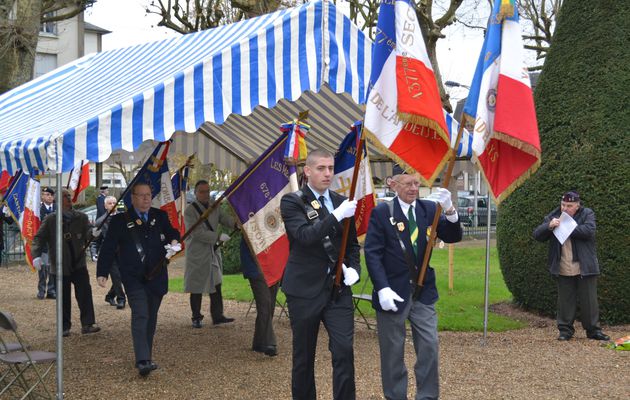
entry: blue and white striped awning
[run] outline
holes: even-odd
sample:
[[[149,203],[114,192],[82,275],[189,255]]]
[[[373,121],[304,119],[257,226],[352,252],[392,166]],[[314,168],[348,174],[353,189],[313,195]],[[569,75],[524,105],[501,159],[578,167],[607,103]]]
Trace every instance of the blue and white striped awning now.
[[[361,106],[366,100],[366,84],[369,80],[372,42],[328,1],[316,1],[304,5],[213,29],[157,42],[88,55],[0,96],[0,168],[13,173],[16,169],[68,171],[80,160],[106,161],[114,150],[134,151],[146,140],[164,141],[177,131],[194,132],[203,124],[211,127],[222,126],[230,115],[248,116],[255,110],[275,109],[280,100],[295,101],[306,91],[346,94],[332,107],[348,107],[348,120],[341,123],[348,126],[362,115]],[[254,141],[259,127],[253,119],[242,131],[250,134],[246,140]],[[279,116],[292,118],[298,115],[278,111]],[[229,139],[229,129],[223,136]],[[342,137],[346,129],[337,134]]]

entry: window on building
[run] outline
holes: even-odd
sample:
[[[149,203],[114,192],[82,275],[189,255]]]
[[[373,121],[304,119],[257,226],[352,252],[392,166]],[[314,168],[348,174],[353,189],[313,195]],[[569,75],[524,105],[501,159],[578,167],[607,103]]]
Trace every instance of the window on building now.
[[[34,68],[34,77],[36,78],[49,72],[57,68],[57,54],[41,53],[37,52],[35,57]]]
[[[40,33],[44,33],[48,34],[57,35],[57,22],[45,22],[40,25]],[[48,13],[44,14],[44,17],[50,17],[54,16],[54,12],[50,12],[52,13]]]

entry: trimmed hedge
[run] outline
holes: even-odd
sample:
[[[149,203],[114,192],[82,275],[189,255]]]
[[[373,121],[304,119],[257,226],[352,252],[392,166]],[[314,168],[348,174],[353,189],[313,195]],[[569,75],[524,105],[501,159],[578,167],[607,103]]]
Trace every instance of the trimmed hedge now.
[[[627,47],[630,40],[630,2],[607,0],[565,0],[558,21],[553,42],[536,89],[535,98],[542,148],[542,167],[502,204],[497,227],[498,249],[504,279],[516,302],[526,308],[555,316],[556,304],[556,285],[548,273],[547,244],[533,241],[532,231],[558,203],[564,190],[575,189],[580,193],[585,206],[593,209],[596,215],[598,256],[602,273],[599,281],[600,317],[602,321],[611,324],[630,323],[630,208],[626,203],[630,188],[630,109],[630,52]]]

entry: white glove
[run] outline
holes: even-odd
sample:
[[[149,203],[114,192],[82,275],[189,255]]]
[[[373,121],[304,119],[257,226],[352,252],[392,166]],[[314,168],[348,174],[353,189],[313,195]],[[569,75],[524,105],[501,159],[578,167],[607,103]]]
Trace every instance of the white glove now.
[[[177,243],[173,244],[168,244],[164,246],[164,247],[166,251],[166,258],[169,259],[179,252],[180,250],[181,252],[181,245],[180,243]]]
[[[11,217],[11,215],[9,207],[5,206],[4,206],[2,210],[4,215],[4,216],[9,217]]]
[[[38,271],[40,271],[42,266],[42,261],[41,257],[36,257],[32,262],[34,268]]]
[[[404,300],[400,296],[389,287],[386,287],[378,291],[379,302],[381,307],[384,311],[392,311],[396,312],[398,309],[394,301],[403,302]]]
[[[95,227],[91,231],[93,238],[98,238],[100,236],[101,232],[101,230],[100,230]]]
[[[97,262],[98,258],[98,257],[97,255],[93,255],[92,257],[92,261],[95,262]]]
[[[342,268],[344,279],[344,283],[346,286],[350,286],[354,284],[359,281],[359,276],[358,272],[354,269],[353,268],[349,268],[344,264],[342,264]]]
[[[219,238],[219,241],[222,242],[228,241],[231,237],[228,235],[224,233],[222,233]]]
[[[347,199],[342,202],[340,206],[335,209],[332,213],[339,222],[343,219],[353,217],[355,213],[357,202],[356,200],[349,200]]]
[[[433,198],[438,202],[439,202],[443,210],[446,211],[451,209],[453,205],[452,203],[451,194],[449,190],[444,188],[437,188],[435,192],[429,197],[434,196]]]

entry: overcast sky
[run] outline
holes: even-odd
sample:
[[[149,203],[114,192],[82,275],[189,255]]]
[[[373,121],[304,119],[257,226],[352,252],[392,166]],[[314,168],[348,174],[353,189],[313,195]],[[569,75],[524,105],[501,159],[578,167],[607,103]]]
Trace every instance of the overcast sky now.
[[[151,0],[98,0],[95,5],[86,11],[85,20],[100,27],[113,32],[103,36],[103,50],[125,47],[142,43],[178,36],[179,34],[169,29],[157,27],[159,17],[154,14],[146,15],[145,9]],[[450,80],[470,85],[483,40],[482,32],[464,28],[460,25],[450,27],[445,31],[447,38],[438,40],[438,61],[442,76],[444,81]],[[467,89],[460,88],[448,89],[454,101],[467,95]],[[346,8],[341,5],[340,9]]]

